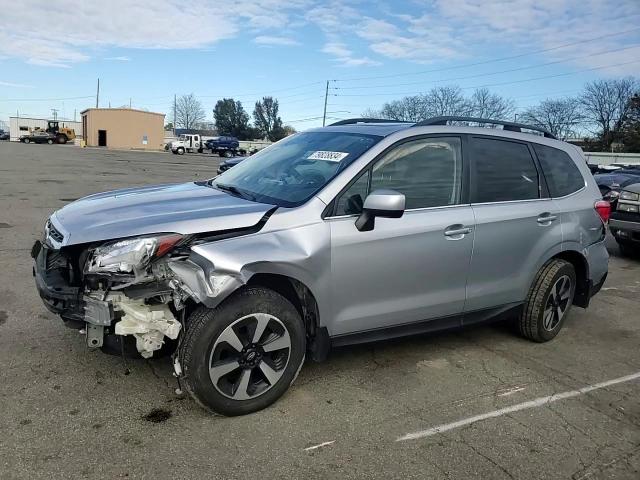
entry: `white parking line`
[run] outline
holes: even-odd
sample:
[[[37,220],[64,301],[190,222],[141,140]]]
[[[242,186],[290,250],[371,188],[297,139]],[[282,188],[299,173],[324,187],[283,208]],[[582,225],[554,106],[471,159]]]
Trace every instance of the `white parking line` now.
[[[578,389],[539,398],[482,414],[467,418],[454,422],[437,426],[424,430],[407,434],[396,439],[396,441],[402,441],[413,440],[427,437],[458,428],[488,419],[497,417],[522,410],[544,406],[551,403],[585,394],[595,390],[601,389],[613,385],[632,381],[640,378],[640,371],[633,374],[598,383]]]
[[[335,443],[335,439],[334,441],[329,441],[325,442],[312,446],[305,448],[304,451],[310,451],[326,446],[330,445],[334,443]]]

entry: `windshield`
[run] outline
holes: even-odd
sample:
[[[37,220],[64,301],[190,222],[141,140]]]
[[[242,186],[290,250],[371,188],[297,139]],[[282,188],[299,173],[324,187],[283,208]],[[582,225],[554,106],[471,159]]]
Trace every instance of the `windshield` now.
[[[259,202],[288,207],[301,205],[319,191],[342,170],[379,141],[382,136],[329,132],[308,132],[290,136],[250,157],[212,180],[212,185],[230,193],[242,195]]]

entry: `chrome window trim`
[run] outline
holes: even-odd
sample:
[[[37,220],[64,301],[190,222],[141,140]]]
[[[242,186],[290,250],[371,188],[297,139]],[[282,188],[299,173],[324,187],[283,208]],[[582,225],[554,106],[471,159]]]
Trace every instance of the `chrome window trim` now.
[[[459,204],[447,205],[431,207],[424,207],[409,209],[405,210],[404,213],[411,213],[415,212],[436,210],[443,209],[447,209],[461,207],[470,207],[472,204],[467,203],[463,204]],[[360,216],[360,214],[350,214],[346,215],[328,216],[323,219],[328,220],[346,218],[356,218]]]
[[[550,201],[554,199],[546,197],[544,198],[527,199],[517,200],[504,201],[490,202],[480,202],[472,203],[469,205],[474,206],[491,205],[504,204],[525,203],[545,201]]]

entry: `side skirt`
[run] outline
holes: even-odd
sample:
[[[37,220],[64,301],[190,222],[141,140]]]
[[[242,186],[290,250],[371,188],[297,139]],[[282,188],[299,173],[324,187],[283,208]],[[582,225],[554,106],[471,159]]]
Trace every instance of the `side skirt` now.
[[[330,337],[331,347],[337,347],[379,341],[396,338],[460,328],[464,326],[505,320],[518,317],[522,311],[523,303],[519,302],[496,307],[488,308],[463,314],[431,319],[383,328],[362,331]]]

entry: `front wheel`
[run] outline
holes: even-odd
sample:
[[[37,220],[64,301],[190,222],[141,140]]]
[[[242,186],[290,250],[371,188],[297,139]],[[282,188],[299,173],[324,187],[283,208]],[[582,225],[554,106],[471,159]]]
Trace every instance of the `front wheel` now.
[[[30,139],[26,138],[22,141],[26,144],[29,144],[30,143]]]
[[[306,345],[305,330],[299,313],[289,301],[274,291],[259,287],[249,287],[238,292],[214,309],[201,307],[189,317],[181,354],[186,388],[199,404],[210,410],[228,416],[242,415],[264,409],[281,397],[295,379],[304,361]]]
[[[224,155],[225,158],[232,158],[234,156],[232,151],[228,150],[226,150],[223,155]]]
[[[176,152],[179,155],[184,155],[185,151],[185,149],[181,147],[179,147]]]
[[[537,275],[527,297],[522,314],[519,320],[520,331],[523,336],[536,342],[545,342],[554,338],[559,332],[563,325],[572,305],[575,293],[576,279],[575,269],[571,263],[561,259],[552,259],[543,266]]]

